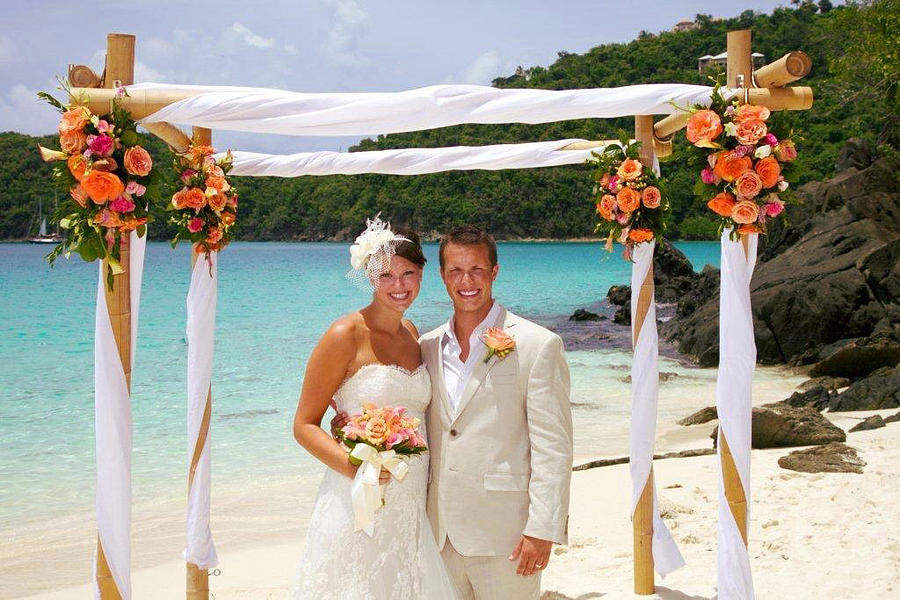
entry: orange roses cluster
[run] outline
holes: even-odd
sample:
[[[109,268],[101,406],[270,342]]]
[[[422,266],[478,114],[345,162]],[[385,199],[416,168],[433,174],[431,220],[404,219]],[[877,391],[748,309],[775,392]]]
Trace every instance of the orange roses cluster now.
[[[48,258],[51,262],[61,253],[77,252],[84,260],[108,259],[112,273],[119,271],[120,244],[123,234],[136,230],[141,237],[145,232],[145,225],[150,219],[148,208],[153,162],[151,155],[140,144],[134,121],[120,106],[117,98],[109,115],[101,116],[92,114],[86,107],[73,104],[64,106],[47,94],[40,95],[62,112],[58,130],[61,151],[38,146],[43,161],[60,163],[54,167],[56,177],[67,186],[70,203],[63,203],[59,217],[60,226],[69,233]]]
[[[174,165],[181,188],[172,195],[170,209],[176,211],[171,221],[180,227],[174,243],[181,238],[190,239],[196,251],[206,253],[221,250],[230,240],[232,227],[235,223],[238,200],[238,194],[225,177],[232,165],[232,157],[230,151],[218,161],[214,157],[215,150],[209,145],[192,145],[183,153],[176,155]]]
[[[764,233],[766,221],[781,214],[786,204],[779,194],[786,192],[790,186],[783,171],[797,156],[796,146],[789,136],[778,136],[771,129],[768,122],[771,115],[768,107],[740,104],[735,99],[727,103],[720,94],[718,85],[714,90],[710,108],[695,108],[687,124],[686,137],[695,147],[704,149],[704,162],[700,177],[709,208],[722,218],[722,227],[730,227],[735,233]]]
[[[594,173],[594,199],[596,211],[602,221],[596,226],[598,231],[608,231],[607,249],[611,250],[614,239],[626,246],[626,256],[630,255],[631,248],[635,244],[653,240],[664,231],[668,205],[660,189],[660,180],[653,170],[645,167],[637,158],[639,143],[630,141],[622,131],[621,143],[607,146],[602,153],[595,153],[592,162],[597,167]]]

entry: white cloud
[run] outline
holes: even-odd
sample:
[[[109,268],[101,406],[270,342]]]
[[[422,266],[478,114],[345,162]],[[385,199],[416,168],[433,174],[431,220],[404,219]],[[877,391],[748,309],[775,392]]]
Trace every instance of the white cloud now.
[[[295,55],[299,54],[299,49],[295,44],[291,43],[286,43],[288,44],[284,44],[283,49],[287,54],[291,55]]]
[[[465,69],[463,79],[465,83],[484,85],[489,84],[496,77],[503,73],[504,69],[500,55],[497,51],[491,50],[482,53]]]
[[[11,39],[4,35],[0,34],[0,68],[9,65],[11,65],[16,55],[16,49]]]
[[[37,97],[38,89],[32,89],[23,84],[15,84],[9,88],[7,92],[0,96],[0,131],[14,131],[34,135],[43,135],[55,131],[59,120],[59,113],[45,102]],[[56,82],[48,81],[44,90],[52,93],[63,102],[67,100],[62,93],[56,90]]]
[[[177,52],[175,46],[167,40],[156,38],[152,38],[144,41],[140,41],[138,48],[139,53],[147,58],[159,60],[169,59],[175,56]]]
[[[241,23],[234,23],[231,27],[226,30],[226,35],[232,39],[237,40],[248,46],[258,48],[272,48],[275,44],[275,40],[271,38],[265,38],[255,33]]]
[[[134,82],[168,82],[172,79],[167,79],[163,72],[157,70],[142,62],[136,59],[134,67]]]
[[[357,47],[360,30],[368,19],[368,14],[353,0],[323,0],[325,5],[333,9],[333,17],[334,21],[328,33],[323,48],[329,61],[338,66],[351,67],[365,66],[371,63],[370,59],[359,52]]]

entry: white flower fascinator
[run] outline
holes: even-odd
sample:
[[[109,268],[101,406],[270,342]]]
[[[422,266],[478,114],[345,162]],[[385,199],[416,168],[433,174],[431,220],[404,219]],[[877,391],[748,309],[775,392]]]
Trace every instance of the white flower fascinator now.
[[[377,284],[380,274],[389,267],[390,261],[395,252],[396,246],[400,241],[410,241],[406,238],[396,235],[390,228],[390,223],[380,220],[380,213],[372,219],[367,219],[366,228],[356,239],[354,243],[350,248],[350,261],[352,269],[346,274],[347,278],[364,291],[372,291]]]

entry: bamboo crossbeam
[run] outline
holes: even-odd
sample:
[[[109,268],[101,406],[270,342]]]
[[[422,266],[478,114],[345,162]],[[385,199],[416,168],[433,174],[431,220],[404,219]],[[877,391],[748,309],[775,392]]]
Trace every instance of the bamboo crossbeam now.
[[[753,81],[754,87],[763,88],[779,88],[802,78],[810,72],[812,64],[810,57],[803,51],[792,51],[775,61],[753,72]]]
[[[184,153],[188,148],[191,141],[189,137],[181,130],[172,124],[165,122],[141,124],[147,131],[166,142],[176,153]]]

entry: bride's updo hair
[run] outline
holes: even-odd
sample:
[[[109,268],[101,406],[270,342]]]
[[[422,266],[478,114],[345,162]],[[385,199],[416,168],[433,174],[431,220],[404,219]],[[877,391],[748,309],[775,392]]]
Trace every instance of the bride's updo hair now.
[[[427,261],[422,248],[419,235],[412,229],[400,227],[393,230],[395,235],[406,239],[397,241],[394,250],[394,254],[403,258],[415,264],[423,269]]]

